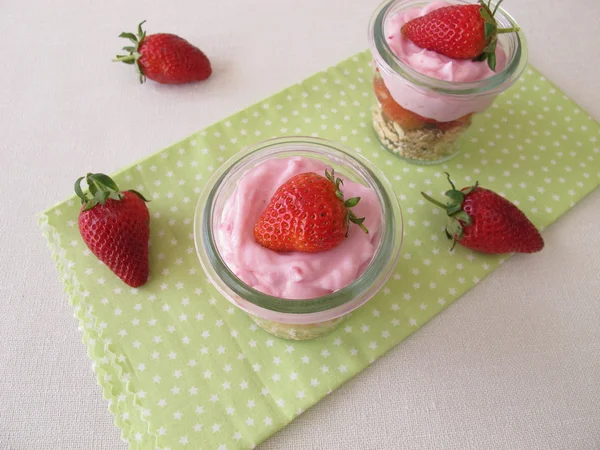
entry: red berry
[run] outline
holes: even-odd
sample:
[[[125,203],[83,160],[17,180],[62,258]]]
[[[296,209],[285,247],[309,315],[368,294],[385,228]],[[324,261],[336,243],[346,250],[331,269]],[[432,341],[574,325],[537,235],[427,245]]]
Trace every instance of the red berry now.
[[[511,202],[492,191],[481,187],[477,185],[458,191],[447,176],[453,188],[445,193],[450,200],[446,206],[422,193],[424,197],[437,205],[446,209],[449,217],[445,232],[449,238],[470,249],[484,253],[497,254],[517,252],[522,253],[532,253],[542,250],[544,243],[542,236],[530,220]]]
[[[443,131],[448,131],[458,127],[468,127],[471,123],[472,112],[453,121],[443,122],[435,122],[436,127]]]
[[[376,75],[373,80],[373,86],[375,94],[384,115],[390,120],[400,125],[405,132],[425,128],[431,128],[436,127],[442,131],[448,131],[457,127],[467,127],[471,122],[472,112],[453,121],[441,122],[428,118],[422,116],[402,107],[394,100],[381,77]]]
[[[378,76],[376,76],[373,81],[374,92],[384,114],[388,119],[399,124],[405,132],[418,129],[424,128],[428,122],[433,122],[433,119],[428,119],[402,107],[393,99],[382,78]]]
[[[365,218],[357,218],[350,209],[358,203],[361,198],[355,197],[344,201],[340,188],[342,182],[340,178],[335,178],[334,170],[330,173],[326,171],[326,178],[313,172],[296,175],[280,186],[259,218],[254,228],[254,236],[258,243],[267,248],[277,251],[319,252],[332,249],[339,245],[348,234],[350,222],[358,224],[364,231],[368,232],[362,223]]]
[[[497,34],[518,31],[518,28],[498,29],[494,16],[496,9],[492,10],[481,0],[479,4],[467,5],[454,5],[440,8],[412,20],[403,25],[402,33],[419,47],[434,51],[454,59],[488,60],[488,64],[492,70],[495,70],[495,50],[497,42]]]
[[[529,253],[540,251],[544,245],[543,239],[536,228],[520,209],[508,200],[487,189],[476,187],[473,191],[466,195],[461,208],[471,217],[472,223],[466,227],[463,223],[463,233],[458,242],[462,245],[474,250],[486,253],[508,253],[512,252]]]
[[[142,22],[138,27],[138,36],[131,33],[121,33],[120,37],[131,40],[134,45],[123,47],[123,50],[128,51],[130,55],[118,55],[116,60],[137,66],[140,76],[140,82],[144,82],[146,77],[159,83],[166,84],[181,84],[205,80],[211,75],[212,71],[210,62],[204,53],[184,39],[176,35],[163,33],[148,35],[141,29]]]
[[[96,194],[91,200],[84,195],[79,186],[81,177],[76,184],[76,191],[84,203],[79,214],[78,223],[81,236],[92,253],[129,286],[138,287],[146,283],[149,273],[148,243],[149,239],[149,212],[144,199],[140,194],[134,191],[121,192],[110,178],[102,174],[89,174],[86,178],[91,190],[104,193],[104,196]]]

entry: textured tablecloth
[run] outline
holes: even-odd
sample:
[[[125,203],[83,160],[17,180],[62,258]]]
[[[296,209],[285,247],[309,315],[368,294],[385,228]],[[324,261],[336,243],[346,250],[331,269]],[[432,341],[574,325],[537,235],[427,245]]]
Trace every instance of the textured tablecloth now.
[[[35,224],[34,213],[69,194],[72,180],[89,169],[111,172],[365,47],[365,23],[377,1],[303,1],[285,1],[211,3],[183,2],[168,8],[164,2],[13,4],[4,6],[0,24],[4,36],[0,51],[3,64],[0,87],[0,165],[3,169],[0,223],[1,274],[0,287],[0,449],[125,449],[107,412],[44,243]],[[600,329],[599,277],[600,261],[600,195],[597,191],[544,233],[548,248],[541,254],[513,259],[410,339],[263,445],[265,449],[373,448],[382,449],[413,448],[562,448],[591,449],[600,447]],[[596,35],[600,5],[593,1],[531,1],[524,4],[512,0],[506,5],[528,31],[533,65],[600,120],[600,90],[594,88],[598,69]],[[214,62],[216,77],[206,86],[171,88],[153,85],[138,86],[134,73],[108,62],[119,43],[115,35],[146,17],[150,31],[176,31],[202,46]],[[576,21],[567,19],[571,11],[584,11]]]

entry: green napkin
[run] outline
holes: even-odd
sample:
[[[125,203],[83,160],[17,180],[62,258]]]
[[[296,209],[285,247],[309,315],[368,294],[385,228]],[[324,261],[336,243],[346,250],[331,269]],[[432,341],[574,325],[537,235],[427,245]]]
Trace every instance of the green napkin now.
[[[421,198],[421,189],[441,198],[448,185],[443,172],[448,170],[459,187],[478,181],[515,202],[539,228],[545,228],[600,183],[599,124],[530,67],[516,85],[498,98],[490,111],[475,118],[462,154],[444,165],[424,167],[408,165],[379,147],[370,125],[371,75],[368,52],[362,52],[113,175],[121,188],[135,188],[151,199],[151,280],[140,289],[129,289],[88,251],[77,230],[78,201],[73,197],[41,213],[40,222],[83,332],[83,337],[111,412],[131,448],[166,449],[224,449],[253,448],[426,323],[502,263],[505,257],[475,254],[459,246],[452,252],[442,230],[445,223],[444,213]],[[246,315],[226,301],[206,279],[195,254],[192,225],[197,196],[216,167],[242,147],[274,136],[309,135],[333,139],[356,149],[387,174],[400,199],[404,214],[405,242],[396,270],[382,291],[332,334],[312,342],[291,342],[272,337],[250,321]]]

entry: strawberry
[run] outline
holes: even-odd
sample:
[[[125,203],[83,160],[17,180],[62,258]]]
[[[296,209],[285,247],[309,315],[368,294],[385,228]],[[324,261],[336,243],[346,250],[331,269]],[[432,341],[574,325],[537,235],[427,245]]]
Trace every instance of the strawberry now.
[[[404,24],[401,30],[403,34],[418,46],[442,54],[451,58],[461,60],[468,59],[480,61],[487,61],[490,68],[495,71],[496,59],[495,52],[498,34],[519,31],[519,28],[499,28],[494,16],[502,0],[498,1],[493,11],[491,9],[491,0],[486,5],[483,0],[479,0],[479,4],[465,5],[453,5],[436,9],[425,15],[414,19]]]
[[[376,75],[373,80],[373,88],[377,99],[385,116],[389,119],[399,124],[405,132],[423,128],[429,125],[434,125],[442,131],[447,131],[457,127],[470,125],[472,112],[453,121],[445,122],[439,122],[433,119],[424,117],[400,106],[393,98],[390,93],[381,76]]]
[[[448,238],[470,249],[485,253],[496,254],[516,252],[525,253],[531,253],[539,251],[544,247],[544,241],[536,228],[522,212],[516,206],[506,199],[492,191],[478,186],[478,182],[473,186],[457,190],[447,174],[451,187],[445,194],[450,200],[446,206],[422,192],[423,197],[446,210],[449,218],[445,231]]]
[[[381,77],[376,76],[373,81],[373,85],[374,91],[384,114],[388,119],[399,124],[405,132],[422,128],[429,122],[433,121],[404,108],[395,102]]]
[[[313,172],[297,174],[279,187],[256,223],[254,229],[254,237],[259,244],[274,251],[320,252],[332,249],[339,245],[349,233],[349,222],[356,223],[365,233],[369,232],[363,224],[365,219],[356,217],[350,209],[358,204],[360,197],[355,197],[345,200],[339,186],[344,183],[338,176],[337,180],[333,169],[330,174],[326,169],[324,177]]]
[[[123,32],[118,36],[130,40],[134,46],[124,46],[123,50],[128,51],[129,55],[118,55],[114,61],[137,65],[140,83],[144,82],[146,77],[163,84],[181,84],[205,80],[211,75],[212,71],[210,62],[204,53],[184,39],[176,35],[163,33],[148,35],[142,29],[143,21],[138,26],[138,32],[137,36],[132,33]]]
[[[129,286],[138,287],[146,283],[149,272],[148,250],[149,232],[149,212],[145,202],[147,201],[139,192],[132,190],[121,192],[111,178],[103,174],[87,174],[86,179],[92,199],[83,193],[80,184],[84,177],[79,178],[75,184],[75,193],[81,198],[82,204],[78,219],[79,231],[84,241],[93,254]]]
[[[453,121],[445,122],[435,122],[436,127],[441,130],[445,132],[450,130],[456,127],[465,127],[471,124],[471,118],[473,113],[469,113]]]

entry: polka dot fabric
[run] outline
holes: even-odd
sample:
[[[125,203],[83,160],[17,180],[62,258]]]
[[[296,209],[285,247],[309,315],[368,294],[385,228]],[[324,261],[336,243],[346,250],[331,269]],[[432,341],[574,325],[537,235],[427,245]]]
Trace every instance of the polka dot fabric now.
[[[78,203],[74,197],[54,206],[39,216],[83,334],[83,339],[112,414],[131,448],[228,450],[253,448],[423,325],[485,277],[508,257],[475,254],[459,246],[452,252],[443,232],[444,213],[421,198],[420,190],[441,198],[448,185],[443,172],[448,170],[459,187],[476,181],[515,202],[541,230],[549,225],[600,183],[600,125],[530,67],[519,82],[499,97],[489,111],[474,120],[461,155],[443,165],[425,167],[406,164],[379,146],[370,124],[372,95],[368,52],[363,52],[232,116],[114,175],[117,184],[137,189],[151,199],[151,280],[139,289],[129,289],[87,250],[77,230]],[[377,295],[332,334],[314,341],[293,342],[277,339],[257,327],[246,315],[227,302],[206,279],[194,250],[193,219],[197,196],[215,169],[240,148],[270,137],[307,134],[337,141],[357,150],[388,175],[402,204],[406,238],[400,260],[390,280]]]

